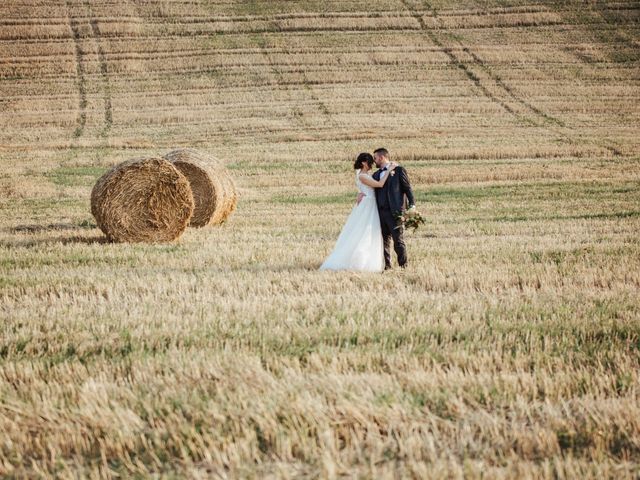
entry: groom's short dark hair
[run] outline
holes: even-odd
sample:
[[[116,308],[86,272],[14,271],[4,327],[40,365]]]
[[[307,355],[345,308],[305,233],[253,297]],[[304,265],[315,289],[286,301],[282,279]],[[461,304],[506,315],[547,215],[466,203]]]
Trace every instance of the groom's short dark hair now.
[[[389,153],[387,149],[385,148],[379,148],[375,150],[374,151],[374,155],[378,155],[386,158],[389,159]]]

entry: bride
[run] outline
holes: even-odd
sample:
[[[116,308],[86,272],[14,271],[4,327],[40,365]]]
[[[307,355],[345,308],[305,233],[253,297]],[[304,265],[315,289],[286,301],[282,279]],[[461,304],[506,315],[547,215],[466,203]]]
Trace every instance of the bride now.
[[[383,271],[384,266],[383,251],[383,242],[379,217],[374,190],[383,186],[390,174],[384,175],[382,179],[378,181],[374,180],[370,173],[374,163],[373,155],[367,153],[360,153],[357,158],[354,165],[356,172],[356,185],[362,198],[353,208],[336,242],[334,249],[321,266],[320,270],[345,270],[379,272]],[[389,172],[393,171],[396,165],[392,164],[389,168]]]

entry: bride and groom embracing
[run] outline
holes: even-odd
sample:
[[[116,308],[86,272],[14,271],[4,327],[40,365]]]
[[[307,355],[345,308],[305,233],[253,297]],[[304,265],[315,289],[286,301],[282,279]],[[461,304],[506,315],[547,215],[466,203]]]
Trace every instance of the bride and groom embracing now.
[[[395,218],[405,211],[405,196],[410,210],[416,207],[406,169],[390,161],[390,154],[384,147],[374,151],[374,155],[367,153],[359,154],[354,166],[356,173],[356,185],[359,191],[357,202],[350,214],[340,234],[332,252],[322,265],[320,270],[344,270],[380,272],[391,268],[391,240],[393,243],[399,266],[404,268],[407,264],[407,254],[403,236],[404,226]],[[379,169],[371,175],[374,162]]]

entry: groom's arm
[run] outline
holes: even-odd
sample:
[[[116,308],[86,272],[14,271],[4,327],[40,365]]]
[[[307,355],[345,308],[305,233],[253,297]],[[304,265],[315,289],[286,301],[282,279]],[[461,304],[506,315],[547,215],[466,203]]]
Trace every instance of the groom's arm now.
[[[411,187],[406,169],[402,168],[400,170],[400,184],[401,190],[407,197],[409,207],[415,206],[414,196]]]

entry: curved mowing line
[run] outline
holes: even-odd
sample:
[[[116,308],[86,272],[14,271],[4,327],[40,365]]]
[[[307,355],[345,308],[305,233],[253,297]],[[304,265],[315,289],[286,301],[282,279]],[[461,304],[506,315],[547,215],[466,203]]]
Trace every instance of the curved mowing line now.
[[[148,32],[133,34],[124,33],[108,35],[109,38],[115,43],[124,43],[132,40],[156,44],[161,41],[170,39],[173,40],[189,40],[197,38],[209,38],[211,34],[217,32],[213,31],[209,33],[192,33],[186,32],[174,33],[170,35],[154,34]],[[7,37],[0,38],[2,42],[10,45],[18,42],[20,46],[27,45],[36,45],[40,44],[51,45],[60,44],[64,45],[69,41],[67,37],[61,36],[41,38],[35,37],[16,37],[13,38]],[[345,28],[341,30],[334,29],[329,31],[340,33],[347,35],[356,35],[362,33],[370,33],[374,32],[380,35],[392,34],[401,32],[408,35],[413,34],[419,35],[422,34],[422,30],[414,28],[404,29],[383,29],[385,30],[373,29],[367,30],[361,29],[355,30]],[[595,31],[612,31],[614,27],[607,24],[597,25],[594,24],[590,27]],[[303,37],[312,36],[316,33],[323,33],[326,29],[318,29],[314,30],[305,30],[298,33]],[[246,31],[232,31],[228,32],[221,32],[227,36],[243,36],[256,32]],[[566,27],[576,27],[569,30],[576,30],[585,24],[577,23],[566,23],[561,26]],[[267,35],[277,35],[282,32],[274,30],[270,31],[262,30],[260,33]],[[297,32],[289,30],[286,33],[296,34]],[[534,45],[538,43],[528,43],[528,45]],[[107,35],[102,35],[104,39]]]

